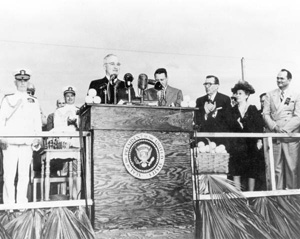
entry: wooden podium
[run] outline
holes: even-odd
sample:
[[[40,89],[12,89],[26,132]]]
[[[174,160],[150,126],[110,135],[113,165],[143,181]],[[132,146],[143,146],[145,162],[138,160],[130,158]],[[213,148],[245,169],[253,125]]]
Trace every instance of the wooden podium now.
[[[92,132],[92,198],[94,202],[92,219],[95,231],[119,229],[125,229],[181,227],[194,227],[192,176],[190,146],[190,133],[192,132],[193,108],[180,108],[121,105],[102,105],[90,104],[82,107],[80,115],[85,130]],[[138,138],[145,133],[155,137],[163,147],[164,155],[164,163],[157,175],[147,179],[140,179],[130,173],[123,162],[125,148],[130,144],[129,139]],[[142,167],[146,168],[147,163],[143,163]]]

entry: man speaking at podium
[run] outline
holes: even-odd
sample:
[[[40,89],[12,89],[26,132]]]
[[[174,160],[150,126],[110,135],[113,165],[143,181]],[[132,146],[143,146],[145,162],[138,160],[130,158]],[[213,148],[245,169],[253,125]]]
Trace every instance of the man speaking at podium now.
[[[101,103],[112,104],[116,104],[119,100],[123,99],[124,100],[128,100],[128,90],[131,90],[131,97],[135,99],[135,93],[133,87],[126,89],[124,81],[118,80],[118,76],[120,72],[120,68],[121,64],[119,61],[117,56],[113,54],[109,54],[104,57],[104,62],[103,66],[106,74],[104,78],[95,80],[90,83],[89,89],[95,89],[98,95],[101,99]],[[115,98],[116,95],[116,100]]]

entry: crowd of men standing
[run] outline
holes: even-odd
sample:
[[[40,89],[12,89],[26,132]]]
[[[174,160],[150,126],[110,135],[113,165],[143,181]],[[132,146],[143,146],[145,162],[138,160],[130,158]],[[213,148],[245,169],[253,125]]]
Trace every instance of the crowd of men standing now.
[[[232,88],[233,97],[230,97],[218,92],[220,81],[215,75],[207,75],[204,84],[206,94],[196,100],[196,108],[194,116],[195,128],[201,132],[260,132],[293,133],[299,132],[300,122],[300,94],[294,91],[289,87],[293,75],[286,69],[282,69],[277,76],[277,89],[260,96],[263,108],[259,111],[255,106],[248,103],[248,97],[256,91],[247,81],[239,81]],[[76,90],[73,86],[66,87],[63,92],[64,99],[57,99],[57,109],[45,119],[37,99],[30,91],[29,82],[31,76],[22,69],[15,77],[16,93],[5,95],[1,101],[0,110],[0,132],[5,134],[34,135],[42,131],[42,125],[45,130],[78,130],[79,120],[75,113],[79,109],[74,106]],[[33,154],[32,150],[40,144],[40,139],[21,137],[23,138],[4,138],[0,139],[4,174],[3,199],[4,203],[22,203],[27,202],[27,188],[29,181],[29,168]],[[214,139],[217,144],[223,143],[230,154],[230,174],[237,186],[242,185],[243,179],[247,180],[247,190],[253,190],[258,189],[256,182],[261,179],[262,174],[264,174],[264,164],[262,139],[250,138],[236,138],[231,140],[221,139]],[[274,140],[274,151],[275,169],[277,189],[292,189],[299,188],[298,168],[299,140],[295,138],[279,138]],[[125,82],[118,77],[121,65],[116,55],[110,54],[104,57],[103,67],[106,74],[103,78],[91,81],[88,90],[94,90],[102,103],[113,104],[122,100],[128,100],[129,93],[134,99],[137,95],[132,87],[127,87]],[[155,81],[160,83],[160,89],[152,88],[146,89],[141,97],[146,100],[159,102],[159,106],[180,107],[183,100],[182,90],[170,86],[167,70],[159,67],[154,73]],[[16,172],[18,176],[17,191],[14,187]]]
[[[207,76],[204,84],[207,95],[197,99],[196,106],[199,110],[195,112],[195,122],[200,132],[256,132],[293,133],[298,133],[300,129],[300,94],[292,89],[290,85],[292,79],[292,75],[287,69],[282,69],[278,74],[276,80],[278,88],[259,97],[263,102],[263,110],[259,111],[254,105],[250,105],[247,101],[250,95],[256,91],[252,87],[247,81],[241,81],[234,85],[232,90],[234,102],[227,96],[218,92],[220,82],[216,76]],[[230,139],[230,143],[224,139],[220,139],[227,147],[230,154],[230,159],[229,172],[237,185],[241,184],[241,178],[242,176],[248,179],[248,190],[255,190],[255,181],[264,168],[262,149],[262,139],[257,139],[237,138],[235,139]],[[287,138],[278,138],[273,140],[276,186],[277,189],[293,189],[300,188],[299,167],[298,159],[299,155],[299,139],[289,137]]]

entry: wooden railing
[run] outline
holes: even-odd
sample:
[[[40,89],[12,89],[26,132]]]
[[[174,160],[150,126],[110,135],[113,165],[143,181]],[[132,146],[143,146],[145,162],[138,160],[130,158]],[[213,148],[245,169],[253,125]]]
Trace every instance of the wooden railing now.
[[[28,209],[39,208],[67,207],[80,206],[91,206],[93,203],[91,196],[91,161],[92,163],[91,156],[91,133],[87,131],[83,131],[82,134],[78,131],[72,132],[55,132],[49,131],[51,132],[41,132],[37,134],[32,135],[12,134],[14,133],[6,134],[0,133],[0,138],[18,138],[22,137],[31,138],[55,138],[59,137],[66,138],[72,137],[73,138],[78,138],[82,135],[81,153],[81,157],[85,156],[84,165],[83,164],[84,169],[83,173],[85,174],[83,180],[84,187],[83,188],[87,191],[84,193],[82,193],[84,199],[78,200],[68,200],[52,201],[30,202],[26,203],[6,204],[0,204],[0,210]]]
[[[273,139],[284,138],[298,138],[300,141],[300,133],[290,133],[292,134],[284,133],[214,133],[198,132],[194,134],[195,137],[204,138],[202,137],[209,138],[263,138],[267,140],[268,146],[268,157],[265,157],[265,160],[268,160],[267,164],[270,168],[270,175],[271,189],[268,191],[261,191],[243,192],[243,195],[248,198],[249,197],[258,197],[287,195],[291,195],[300,194],[300,189],[296,189],[278,190],[276,189],[275,174],[274,160],[273,147]],[[205,195],[200,195],[201,200],[207,200],[211,199],[209,194]]]

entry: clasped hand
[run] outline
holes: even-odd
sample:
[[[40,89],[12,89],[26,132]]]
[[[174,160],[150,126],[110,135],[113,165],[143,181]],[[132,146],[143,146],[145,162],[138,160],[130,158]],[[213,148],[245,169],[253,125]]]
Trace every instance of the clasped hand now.
[[[75,125],[76,127],[77,123],[77,119],[75,118],[68,117],[67,121],[68,123],[68,125]]]
[[[41,144],[41,139],[34,139],[32,145],[33,146],[31,146],[33,151],[37,151],[41,148],[42,142]]]
[[[205,109],[205,113],[208,114],[213,113],[215,111],[216,107],[216,103],[214,102],[215,103],[205,102],[204,109]]]
[[[277,125],[276,125],[274,129],[276,133],[287,133],[287,131],[283,129]]]

